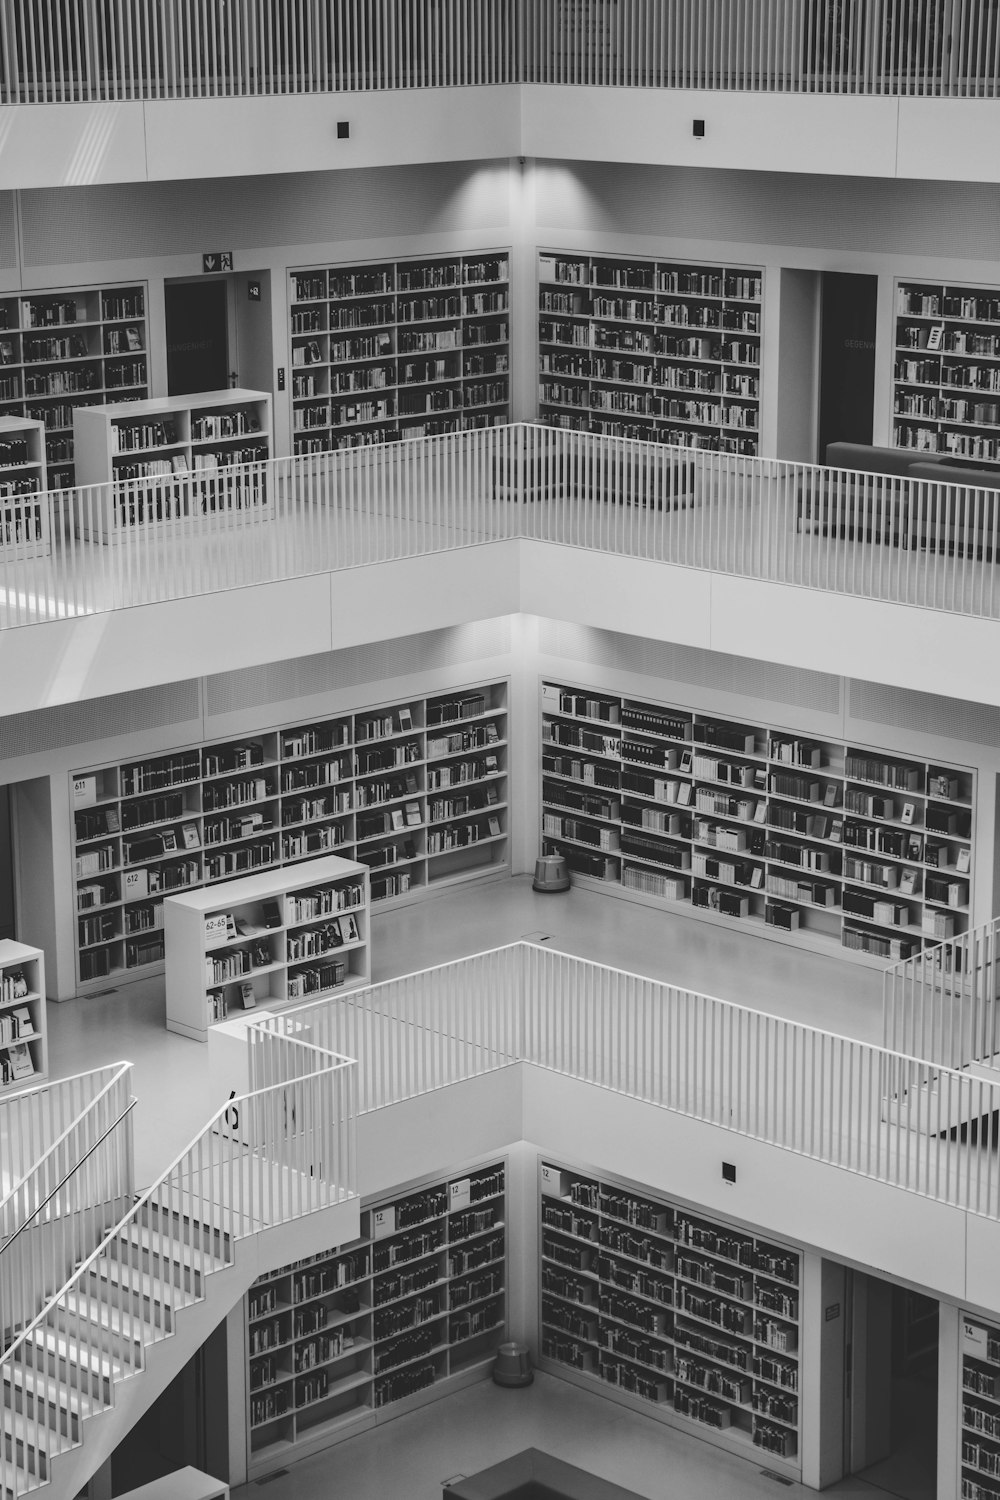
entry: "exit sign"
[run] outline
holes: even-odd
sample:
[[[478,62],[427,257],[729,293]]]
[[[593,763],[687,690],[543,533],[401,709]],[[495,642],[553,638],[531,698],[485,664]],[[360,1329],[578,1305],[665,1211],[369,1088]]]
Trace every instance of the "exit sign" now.
[[[215,273],[233,270],[233,250],[203,253],[203,273]]]

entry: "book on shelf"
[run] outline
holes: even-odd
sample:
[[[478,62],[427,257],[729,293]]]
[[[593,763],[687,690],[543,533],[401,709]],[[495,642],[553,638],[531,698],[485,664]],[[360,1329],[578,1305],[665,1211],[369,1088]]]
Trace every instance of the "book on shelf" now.
[[[243,1009],[247,1009],[254,1008],[256,1003],[254,990],[251,982],[245,980],[240,987],[240,998]]]
[[[19,1041],[11,1044],[7,1050],[7,1057],[9,1064],[11,1077],[14,1081],[32,1077],[35,1071],[32,1062],[27,1042]]]

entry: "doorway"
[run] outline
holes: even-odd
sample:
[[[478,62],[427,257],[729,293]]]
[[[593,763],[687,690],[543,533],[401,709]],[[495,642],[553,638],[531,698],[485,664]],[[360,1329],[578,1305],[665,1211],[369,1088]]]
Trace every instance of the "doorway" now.
[[[226,389],[230,384],[230,372],[236,368],[230,357],[229,291],[225,277],[190,281],[168,281],[164,284],[168,391],[169,396]]]
[[[165,308],[168,394],[173,396],[238,387],[270,393],[273,383],[270,271],[249,271],[211,277],[165,281]]]
[[[938,1302],[908,1288],[858,1271],[848,1273],[849,1316],[846,1321],[849,1354],[845,1420],[845,1470],[900,1500],[935,1500],[937,1485],[938,1374]]]
[[[819,432],[819,461],[824,463],[828,444],[837,441],[871,444],[873,433],[877,299],[877,276],[824,272],[822,276]]]

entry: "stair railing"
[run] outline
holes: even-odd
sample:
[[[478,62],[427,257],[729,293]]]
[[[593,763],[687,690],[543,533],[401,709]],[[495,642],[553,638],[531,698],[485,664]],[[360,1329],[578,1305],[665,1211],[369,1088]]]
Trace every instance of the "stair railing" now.
[[[975,1062],[987,1062],[1000,1052],[1000,919],[995,918],[961,935],[944,941],[886,969],[883,979],[883,1042],[886,1047],[932,1063],[962,1069]]]
[[[115,1221],[134,1197],[132,1112],[137,1101],[131,1097],[123,1109],[77,1159],[79,1142],[75,1143],[70,1167],[26,1217],[19,1218],[15,1228],[0,1243],[0,1340],[5,1347],[25,1324]]]
[[[42,1168],[47,1155],[71,1134],[110,1086],[116,1086],[120,1098],[128,1098],[127,1087],[122,1094],[120,1072],[130,1064],[116,1063],[69,1077],[48,1082],[0,1100],[0,1239],[13,1227],[11,1216],[25,1213],[30,1202],[37,1202],[48,1188],[28,1190],[12,1208],[9,1203],[17,1189]]]
[[[356,1196],[355,1060],[303,1044],[298,1050],[294,1076],[228,1101],[153,1185],[141,1195],[0,1357],[0,1377],[20,1400],[18,1437],[0,1445],[0,1494],[18,1495],[37,1484],[45,1437],[69,1400],[86,1409],[114,1404],[117,1384],[145,1367],[146,1349],[174,1331],[167,1303],[202,1300],[208,1275],[233,1263],[238,1240]],[[109,1305],[101,1264],[125,1256],[137,1258],[145,1273],[141,1297],[121,1296],[116,1306]]]

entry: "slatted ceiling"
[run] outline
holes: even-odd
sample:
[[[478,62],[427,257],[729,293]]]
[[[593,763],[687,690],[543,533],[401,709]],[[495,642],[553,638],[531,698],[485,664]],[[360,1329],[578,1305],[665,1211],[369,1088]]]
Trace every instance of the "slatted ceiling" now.
[[[840,679],[835,675],[784,666],[702,649],[547,619],[540,621],[539,646],[543,654],[570,659],[606,668],[724,692],[773,703],[786,704],[834,715],[840,714]]]
[[[848,724],[889,725],[901,729],[938,736],[959,742],[1000,748],[1000,707],[909,690],[851,678],[847,684]]]
[[[170,727],[186,738],[197,737],[200,729],[199,685],[197,679],[65,704],[20,714],[0,716],[0,762],[64,747],[83,745],[149,730]],[[190,735],[183,735],[184,725],[192,726]]]
[[[828,177],[631,164],[540,161],[539,242],[556,241],[564,231],[606,231],[672,240],[735,242],[744,245],[783,245],[936,256],[955,262],[957,225],[961,225],[962,259],[996,264],[1000,233],[1000,186],[957,182],[937,182],[930,196],[924,183],[899,180]]]
[[[252,250],[294,244],[336,244],[350,240],[394,239],[401,236],[479,230],[493,238],[510,221],[507,163],[446,163],[413,166],[176,182],[95,185],[74,189],[73,214],[67,213],[64,189],[39,189],[22,194],[22,233],[26,268],[193,253],[212,240]]]
[[[408,676],[415,673],[508,655],[511,649],[510,618],[504,617],[311,656],[218,674],[206,679],[206,721],[252,707],[293,702],[345,688]]]

